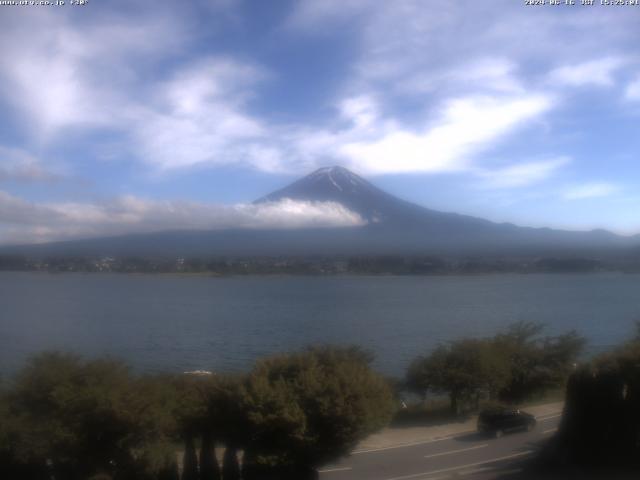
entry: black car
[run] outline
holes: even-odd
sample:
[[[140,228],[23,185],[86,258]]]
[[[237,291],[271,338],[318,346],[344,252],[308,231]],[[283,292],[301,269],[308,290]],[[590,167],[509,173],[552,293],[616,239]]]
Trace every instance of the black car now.
[[[536,425],[536,417],[520,410],[494,409],[481,411],[478,420],[478,431],[482,433],[491,434],[497,438],[501,437],[504,433],[521,430],[531,431]]]

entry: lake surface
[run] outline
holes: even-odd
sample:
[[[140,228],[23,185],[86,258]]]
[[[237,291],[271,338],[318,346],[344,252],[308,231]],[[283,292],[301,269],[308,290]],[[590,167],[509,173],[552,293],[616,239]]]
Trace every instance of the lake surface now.
[[[9,374],[22,366],[29,355],[45,349],[67,350],[88,355],[108,354],[125,360],[140,371],[181,371],[199,369],[234,371],[248,369],[256,358],[275,352],[291,350],[318,343],[358,344],[376,353],[376,368],[385,373],[401,375],[410,360],[443,342],[466,336],[487,336],[520,319],[547,323],[549,335],[575,329],[588,338],[590,351],[600,351],[627,339],[632,334],[635,319],[640,319],[640,275],[610,274],[557,274],[402,277],[387,276],[275,277],[229,277],[128,275],[112,274],[57,274],[1,272],[0,277],[0,373]]]

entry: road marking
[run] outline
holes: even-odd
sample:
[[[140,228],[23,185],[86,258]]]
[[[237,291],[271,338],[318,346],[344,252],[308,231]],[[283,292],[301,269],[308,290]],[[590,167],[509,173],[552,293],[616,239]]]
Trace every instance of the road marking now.
[[[459,475],[463,476],[472,475],[485,472],[492,470],[492,468],[490,467],[478,467],[480,468],[475,468],[467,470],[459,471]],[[441,478],[445,478],[447,477],[443,477]]]
[[[387,447],[383,447],[371,449],[354,451],[350,454],[354,455],[382,451],[407,447],[438,442],[448,440],[454,439],[458,436],[462,436],[471,433],[475,433],[475,430],[470,430],[462,432],[455,435],[449,436],[432,438],[432,439],[414,442],[395,445]]]
[[[394,445],[392,446],[353,451],[350,455],[355,455],[367,453],[371,453],[395,449],[408,447],[432,443],[453,439],[457,437],[467,435],[473,433],[477,433],[477,430],[469,430],[460,432],[453,435],[442,437],[437,437],[425,440]],[[562,413],[553,413],[537,417],[537,420],[540,422],[555,418],[562,416]]]
[[[318,470],[319,473],[327,473],[344,471],[348,471],[352,470],[352,467],[343,467],[339,468],[335,468],[325,469]]]
[[[553,428],[551,429],[545,430],[540,433],[545,434],[551,433],[557,431],[557,428]]]
[[[560,414],[555,414],[547,416],[543,417],[545,418],[539,417],[538,417],[537,421],[544,421],[559,417],[563,416],[562,415],[562,413],[558,413]]]
[[[459,473],[463,476],[472,475],[489,471],[494,470],[490,467],[475,468],[477,469],[465,470]],[[505,470],[500,471],[501,475],[510,475],[522,472],[522,468],[515,468],[517,469]],[[429,480],[435,480],[433,477]],[[437,477],[440,478],[447,478],[445,477]]]
[[[532,450],[527,450],[527,451],[505,456],[468,464],[426,472],[390,478],[384,480],[403,480],[415,478],[424,477],[446,472],[463,469],[471,467],[493,463],[513,458],[529,455],[535,451]]]
[[[486,447],[489,445],[487,444],[481,444],[483,445],[479,445],[471,447],[455,450],[439,453],[428,455],[427,455],[423,458],[430,458],[447,455],[466,451],[473,450]]]

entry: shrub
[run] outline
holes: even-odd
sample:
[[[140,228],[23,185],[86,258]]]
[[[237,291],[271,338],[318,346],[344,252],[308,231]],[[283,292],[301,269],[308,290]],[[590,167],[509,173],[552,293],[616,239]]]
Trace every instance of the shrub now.
[[[359,440],[388,423],[393,413],[394,405],[391,389],[384,379],[372,371],[369,366],[370,359],[361,350],[342,348],[315,348],[302,353],[272,357],[259,362],[249,377],[243,393],[243,406],[251,434],[245,453],[245,479],[263,477],[268,472],[278,471],[281,477],[303,478],[316,467],[350,452]]]

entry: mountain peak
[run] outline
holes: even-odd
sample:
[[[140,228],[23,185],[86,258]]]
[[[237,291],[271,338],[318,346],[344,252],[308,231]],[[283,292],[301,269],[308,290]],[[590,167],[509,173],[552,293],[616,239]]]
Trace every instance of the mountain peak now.
[[[346,168],[338,165],[328,166],[319,168],[315,171],[308,175],[308,177],[318,176],[322,176],[327,175],[327,176],[340,175],[357,178],[361,178],[360,177]]]
[[[318,169],[297,181],[260,199],[256,203],[280,200],[284,198],[288,198],[296,200],[339,203],[357,213],[368,222],[378,223],[393,216],[391,210],[395,211],[401,202],[405,207],[406,203],[379,189],[360,176],[341,166],[326,166]]]
[[[344,167],[337,165],[333,165],[335,166],[327,166],[318,168],[318,169],[310,174],[311,175],[321,174],[325,174],[341,172],[352,173],[347,169]]]
[[[335,201],[343,203],[350,203],[348,199],[362,195],[369,195],[373,193],[382,195],[386,194],[361,177],[341,166],[326,166],[318,169],[306,176],[284,188],[274,192],[258,200],[257,202],[270,201],[276,201],[283,198],[314,201]]]
[[[326,183],[326,187],[330,189],[335,189],[339,191],[354,191],[358,188],[369,188],[374,187],[362,178],[342,166],[321,167],[301,180],[314,183]]]

